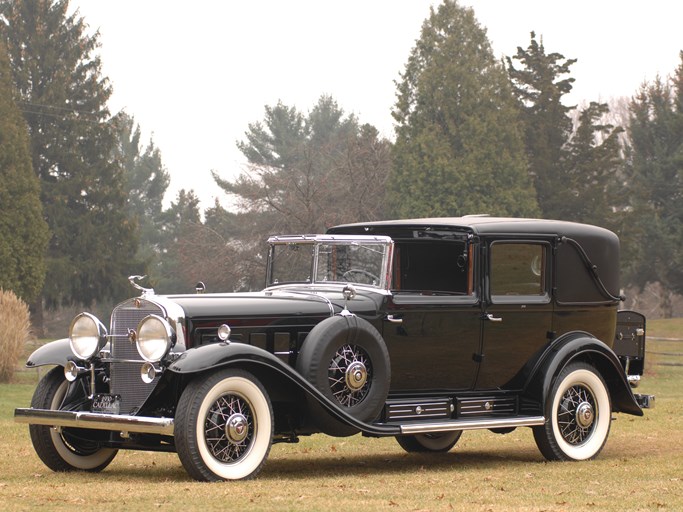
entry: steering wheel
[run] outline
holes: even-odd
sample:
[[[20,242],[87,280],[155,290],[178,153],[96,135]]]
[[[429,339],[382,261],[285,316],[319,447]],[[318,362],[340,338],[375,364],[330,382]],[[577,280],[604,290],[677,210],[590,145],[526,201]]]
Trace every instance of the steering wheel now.
[[[379,283],[380,281],[379,277],[366,270],[358,268],[352,268],[342,273],[342,277],[345,279],[350,279],[351,274],[360,274],[372,280],[371,283]]]

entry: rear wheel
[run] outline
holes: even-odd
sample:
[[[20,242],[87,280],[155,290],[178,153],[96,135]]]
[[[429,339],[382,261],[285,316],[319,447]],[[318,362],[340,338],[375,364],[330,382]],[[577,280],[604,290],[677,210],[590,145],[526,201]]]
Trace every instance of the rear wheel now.
[[[175,425],[176,448],[181,461],[189,475],[198,480],[211,481],[247,479],[256,475],[264,464],[271,446],[274,427],[272,405],[262,384],[250,372],[228,369],[215,372],[205,379],[200,377],[191,382],[184,391],[178,404]]]
[[[585,460],[595,458],[602,449],[607,439],[611,423],[611,403],[609,393],[602,377],[592,366],[584,363],[572,363],[563,369],[555,380],[550,394],[547,398],[546,413],[546,424],[532,428],[535,440],[539,449],[547,460]]]
[[[448,431],[450,432],[433,433],[399,436],[395,436],[398,443],[406,452],[447,452],[455,446],[462,434],[462,431]]]
[[[68,427],[58,430],[49,426],[39,425],[30,425],[29,429],[32,443],[37,454],[46,466],[55,471],[84,471],[99,472],[108,466],[117,454],[117,450],[109,448],[102,448],[97,442],[80,439]],[[35,392],[30,406],[37,409],[59,410],[62,405],[66,395],[69,384],[64,377],[63,367],[55,367],[46,374],[39,384]]]

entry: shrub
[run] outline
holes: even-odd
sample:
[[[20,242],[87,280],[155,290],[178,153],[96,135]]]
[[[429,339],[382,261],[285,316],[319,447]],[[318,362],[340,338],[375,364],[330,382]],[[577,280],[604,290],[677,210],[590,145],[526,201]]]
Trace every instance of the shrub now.
[[[11,291],[0,290],[0,383],[5,383],[10,381],[14,374],[18,360],[22,353],[24,346],[30,335],[30,316],[28,306]]]

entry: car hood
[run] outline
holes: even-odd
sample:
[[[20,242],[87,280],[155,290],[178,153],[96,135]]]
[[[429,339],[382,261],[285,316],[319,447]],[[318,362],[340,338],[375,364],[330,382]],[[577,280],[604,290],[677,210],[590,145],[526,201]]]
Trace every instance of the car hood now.
[[[278,288],[252,293],[229,293],[178,295],[168,295],[163,298],[178,305],[184,310],[187,319],[208,318],[227,318],[334,315],[343,310],[345,302],[341,289],[337,290],[333,289]],[[380,306],[386,298],[383,294],[365,290],[358,291],[355,297],[347,303],[347,309],[353,313],[366,317],[373,317],[377,315]]]

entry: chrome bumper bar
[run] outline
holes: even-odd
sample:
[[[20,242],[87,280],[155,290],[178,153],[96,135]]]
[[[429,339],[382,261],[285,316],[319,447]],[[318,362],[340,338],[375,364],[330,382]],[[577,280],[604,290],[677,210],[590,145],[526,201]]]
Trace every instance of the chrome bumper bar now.
[[[140,433],[172,436],[174,432],[174,420],[170,418],[142,417],[127,415],[119,415],[99,413],[64,411],[27,408],[16,408],[14,415],[15,422],[56,427],[66,427],[101,430],[119,431],[125,433]]]

